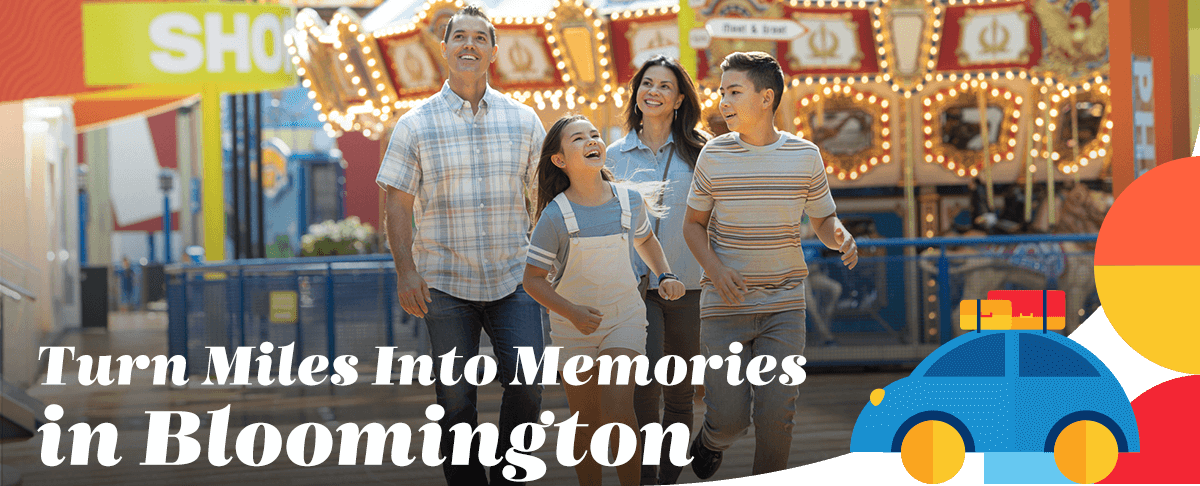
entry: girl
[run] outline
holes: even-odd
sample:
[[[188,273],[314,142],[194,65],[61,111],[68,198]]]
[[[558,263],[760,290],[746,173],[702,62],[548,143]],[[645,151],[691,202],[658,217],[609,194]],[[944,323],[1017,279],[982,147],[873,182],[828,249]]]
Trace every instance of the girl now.
[[[667,354],[689,358],[699,354],[701,267],[687,247],[682,235],[683,218],[697,157],[708,139],[707,134],[696,129],[701,113],[699,98],[693,82],[678,61],[664,56],[655,56],[646,61],[630,82],[628,107],[624,117],[628,134],[608,147],[608,160],[617,178],[639,182],[661,182],[667,184],[662,204],[668,212],[666,218],[652,220],[653,230],[662,240],[667,260],[688,290],[682,298],[672,302],[661,298],[656,290],[660,285],[656,273],[651,272],[643,262],[637,261],[638,273],[649,290],[644,297],[647,313],[647,356],[652,364]],[[690,429],[693,421],[694,387],[688,380],[666,388],[655,381],[635,389],[635,408],[639,426],[661,422],[663,429],[680,422]],[[675,484],[682,468],[664,461],[659,467],[643,465],[643,484]],[[664,458],[671,440],[663,442]]]
[[[606,159],[605,146],[597,129],[585,117],[577,115],[559,119],[546,134],[538,167],[537,223],[533,232],[523,283],[528,294],[547,308],[552,345],[561,347],[559,365],[577,355],[632,358],[645,353],[646,327],[645,307],[638,291],[638,278],[634,275],[631,255],[635,250],[653,271],[661,273],[660,296],[670,301],[683,295],[686,287],[671,274],[660,244],[650,229],[646,202],[635,189],[615,184],[613,176],[604,166]],[[575,439],[575,457],[585,458],[575,468],[580,485],[601,485],[602,472],[598,463],[588,453],[592,432],[602,424],[620,423],[639,431],[634,412],[632,380],[623,380],[627,385],[598,385],[595,366],[590,373],[579,378],[586,383],[577,387],[564,383],[571,412],[579,414],[580,427]],[[631,461],[616,467],[622,486],[640,485],[641,453],[640,442]],[[555,271],[553,284],[546,279],[551,269]]]

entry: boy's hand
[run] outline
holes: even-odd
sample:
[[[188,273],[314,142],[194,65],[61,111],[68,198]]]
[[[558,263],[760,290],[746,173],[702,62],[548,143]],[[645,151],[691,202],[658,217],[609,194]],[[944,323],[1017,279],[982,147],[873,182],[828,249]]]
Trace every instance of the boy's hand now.
[[[853,269],[857,265],[858,257],[857,246],[853,237],[840,226],[835,231],[835,241],[839,246],[839,251],[843,254],[841,258],[843,262],[849,269]]]
[[[571,308],[566,317],[570,320],[581,333],[585,335],[589,335],[597,330],[602,320],[602,313],[597,309],[591,307],[572,304]]]
[[[724,302],[728,305],[744,302],[744,295],[748,290],[743,278],[737,271],[727,266],[720,265],[709,277]]]
[[[661,297],[667,300],[676,300],[682,297],[686,291],[686,286],[676,279],[668,279],[664,281],[660,281],[658,290],[660,297]]]

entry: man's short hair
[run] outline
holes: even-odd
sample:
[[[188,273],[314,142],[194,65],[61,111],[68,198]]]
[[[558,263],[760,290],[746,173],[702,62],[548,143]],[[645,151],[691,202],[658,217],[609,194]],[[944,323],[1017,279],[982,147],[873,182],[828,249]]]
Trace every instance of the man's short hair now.
[[[720,66],[723,71],[740,71],[745,72],[750,81],[754,84],[755,92],[760,92],[764,89],[772,89],[774,93],[774,100],[773,113],[779,107],[784,89],[784,80],[782,70],[775,58],[764,52],[734,52],[726,57]]]
[[[496,46],[496,37],[495,28],[487,14],[478,5],[467,5],[451,16],[446,25],[443,42],[448,42],[452,31],[452,25],[455,19],[460,17],[469,16],[477,17],[483,20],[487,23],[492,46]]]

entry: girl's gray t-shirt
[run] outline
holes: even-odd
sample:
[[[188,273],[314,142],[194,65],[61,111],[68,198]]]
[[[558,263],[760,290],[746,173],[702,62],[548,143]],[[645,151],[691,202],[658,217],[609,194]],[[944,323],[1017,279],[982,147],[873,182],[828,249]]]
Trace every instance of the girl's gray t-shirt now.
[[[556,286],[569,257],[569,235],[563,215],[557,203],[551,202],[543,211],[531,235],[527,264],[552,272],[552,283]],[[577,221],[580,237],[598,237],[619,234],[621,230],[621,209],[619,199],[615,196],[599,206],[588,206],[572,203],[571,206]],[[628,271],[630,278],[637,279],[634,266],[634,239],[646,236],[651,230],[645,203],[640,193],[630,188],[614,183],[613,189],[628,191],[632,219],[628,237],[631,265]]]

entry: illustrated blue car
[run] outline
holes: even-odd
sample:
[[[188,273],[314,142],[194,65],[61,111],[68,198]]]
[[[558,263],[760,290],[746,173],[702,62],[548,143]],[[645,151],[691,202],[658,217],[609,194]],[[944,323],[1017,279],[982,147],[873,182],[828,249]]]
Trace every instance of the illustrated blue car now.
[[[1119,452],[1136,452],[1140,451],[1138,430],[1131,404],[1117,379],[1097,357],[1076,342],[1053,332],[1018,330],[983,330],[964,334],[943,345],[927,357],[909,376],[874,391],[856,422],[851,441],[851,452],[901,452],[906,435],[918,424],[932,420],[948,424],[961,436],[964,452],[1054,452],[1061,431],[1082,420],[1102,425],[1112,434]]]

